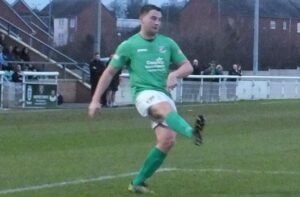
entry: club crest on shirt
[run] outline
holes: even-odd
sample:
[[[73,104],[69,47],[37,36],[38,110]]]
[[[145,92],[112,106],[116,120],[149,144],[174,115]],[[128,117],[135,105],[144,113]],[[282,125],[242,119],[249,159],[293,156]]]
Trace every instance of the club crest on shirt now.
[[[164,46],[160,46],[159,51],[161,53],[165,53],[166,52],[166,48]]]

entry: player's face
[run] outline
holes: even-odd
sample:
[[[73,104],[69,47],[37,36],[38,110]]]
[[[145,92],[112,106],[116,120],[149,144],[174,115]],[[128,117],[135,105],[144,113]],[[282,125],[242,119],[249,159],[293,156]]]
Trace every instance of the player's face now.
[[[142,15],[140,19],[141,19],[141,23],[142,31],[143,31],[147,34],[154,35],[159,31],[161,25],[162,13],[158,11],[154,10],[152,10],[148,12],[149,13]]]

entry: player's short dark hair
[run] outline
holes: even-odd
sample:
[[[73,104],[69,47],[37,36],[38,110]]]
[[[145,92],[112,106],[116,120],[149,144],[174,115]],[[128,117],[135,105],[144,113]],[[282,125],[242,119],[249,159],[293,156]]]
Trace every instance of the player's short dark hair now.
[[[140,13],[139,15],[141,16],[148,13],[152,10],[154,10],[158,11],[162,13],[162,9],[159,7],[155,5],[151,4],[147,4],[145,5],[140,9]]]

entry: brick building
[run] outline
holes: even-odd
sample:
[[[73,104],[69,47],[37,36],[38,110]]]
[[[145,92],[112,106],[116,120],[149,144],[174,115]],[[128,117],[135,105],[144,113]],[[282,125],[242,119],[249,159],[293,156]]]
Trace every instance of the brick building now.
[[[26,22],[23,18],[19,16],[17,12],[13,9],[11,5],[9,4],[4,0],[0,0],[0,19],[3,20],[10,22],[8,23],[14,24],[21,29],[26,32],[30,34],[34,34],[35,32]],[[1,24],[4,24],[4,21],[2,21]]]
[[[95,38],[96,38],[97,6],[98,0],[53,0],[50,4],[45,7],[42,11],[43,14],[49,13],[50,8],[53,22],[54,40],[55,46],[60,47],[65,49],[67,54],[69,54],[77,49],[79,51],[75,54],[70,56],[79,56],[87,61],[87,58],[92,56],[94,45]],[[112,13],[102,4],[101,11],[101,52],[103,56],[108,56],[114,51],[118,41],[116,26],[116,19]]]
[[[29,26],[36,32],[34,36],[45,43],[47,43],[51,44],[53,38],[52,35],[49,34],[49,31],[48,24],[45,24],[41,19],[30,7],[24,0],[17,0],[13,3],[12,7],[19,15],[24,21],[26,21]]]
[[[208,65],[206,64],[214,58],[224,65],[227,70],[233,63],[241,63],[245,69],[251,69],[252,65],[254,18],[254,0],[190,0],[183,9],[180,14],[179,21],[179,29],[176,38],[179,41],[190,58],[197,58],[201,60],[203,64]],[[300,65],[300,1],[296,0],[260,0],[260,20],[259,24],[260,28],[259,36],[260,42],[259,53],[260,57],[259,59],[260,69],[277,68],[294,68]]]

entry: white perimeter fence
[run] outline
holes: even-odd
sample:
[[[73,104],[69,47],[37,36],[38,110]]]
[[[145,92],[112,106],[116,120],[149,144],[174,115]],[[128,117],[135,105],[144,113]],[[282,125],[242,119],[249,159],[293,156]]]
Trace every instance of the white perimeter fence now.
[[[0,71],[0,93],[3,93],[0,96],[0,106],[7,108],[52,108],[57,106],[57,92],[58,78],[59,72],[22,72],[22,82],[16,83],[5,80],[3,80],[5,73]]]
[[[198,102],[202,103],[246,100],[275,99],[300,99],[300,77],[292,76],[294,77],[286,76],[241,76],[215,75],[190,75],[189,77],[178,81],[177,87],[172,91],[172,95],[176,102]],[[116,95],[116,101],[118,105],[122,105],[133,104],[132,99],[128,74],[122,74],[119,89]]]

